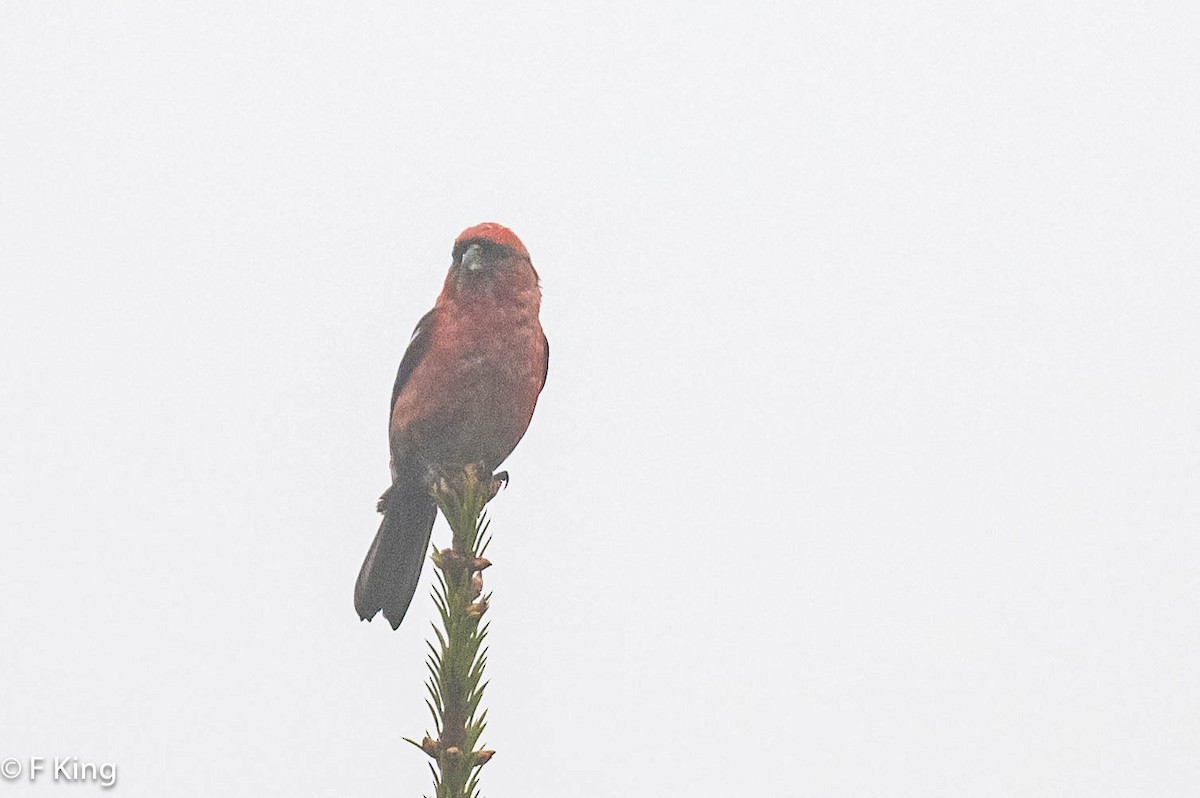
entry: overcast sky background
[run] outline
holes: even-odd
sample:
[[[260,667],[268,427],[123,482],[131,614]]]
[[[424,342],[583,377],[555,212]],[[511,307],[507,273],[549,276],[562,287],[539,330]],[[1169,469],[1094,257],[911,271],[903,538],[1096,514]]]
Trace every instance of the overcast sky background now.
[[[120,796],[419,795],[430,791],[425,757],[399,739],[425,733],[423,643],[433,611],[424,586],[401,630],[357,621],[351,593],[387,480],[387,398],[412,327],[438,294],[458,231],[488,219],[521,235],[544,281],[543,322],[553,346],[549,378],[528,436],[507,463],[513,482],[494,502],[488,746],[500,751],[482,777],[487,796],[1195,796],[1200,788],[1200,321],[1199,13],[1193,4],[904,4],[548,5],[320,4],[5,3],[0,13],[0,628],[0,757],[65,756],[118,764]],[[22,778],[3,793],[52,795],[69,788]]]

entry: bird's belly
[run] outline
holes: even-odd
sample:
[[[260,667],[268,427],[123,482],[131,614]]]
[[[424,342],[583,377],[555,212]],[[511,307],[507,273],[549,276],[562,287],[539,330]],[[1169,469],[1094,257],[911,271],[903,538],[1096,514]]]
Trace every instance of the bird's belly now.
[[[407,396],[400,397],[393,418],[393,458],[415,460],[423,465],[444,469],[480,462],[493,471],[511,452],[523,435],[532,416],[541,380],[538,348],[524,335],[494,337],[476,346],[464,348],[450,356],[432,359],[443,366],[412,377],[417,383],[406,386],[405,394],[422,394],[431,401],[414,401],[411,405],[427,410],[422,416],[405,408]]]

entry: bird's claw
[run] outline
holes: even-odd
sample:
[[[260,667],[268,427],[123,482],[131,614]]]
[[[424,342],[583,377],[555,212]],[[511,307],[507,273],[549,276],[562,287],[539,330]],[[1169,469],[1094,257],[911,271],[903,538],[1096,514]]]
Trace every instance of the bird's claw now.
[[[491,496],[494,498],[497,493],[503,488],[507,487],[509,480],[509,475],[507,471],[493,473],[491,484]]]

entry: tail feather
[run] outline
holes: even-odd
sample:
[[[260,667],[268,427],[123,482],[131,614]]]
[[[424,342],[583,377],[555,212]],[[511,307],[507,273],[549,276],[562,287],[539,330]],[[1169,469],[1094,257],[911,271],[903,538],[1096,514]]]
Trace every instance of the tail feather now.
[[[355,607],[361,619],[369,621],[381,610],[393,629],[398,628],[413,598],[427,553],[431,531],[436,515],[436,505],[433,499],[418,483],[411,485],[394,484],[382,503],[384,518],[361,568],[355,588]]]

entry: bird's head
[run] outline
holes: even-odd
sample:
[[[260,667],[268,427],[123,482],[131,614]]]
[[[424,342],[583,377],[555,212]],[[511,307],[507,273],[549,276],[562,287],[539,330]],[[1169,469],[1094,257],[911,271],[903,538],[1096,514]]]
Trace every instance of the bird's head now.
[[[538,286],[538,276],[532,265],[528,251],[514,232],[497,223],[483,223],[467,229],[460,234],[454,244],[448,285],[452,282],[459,291],[493,290],[499,285],[512,290],[519,290]]]

